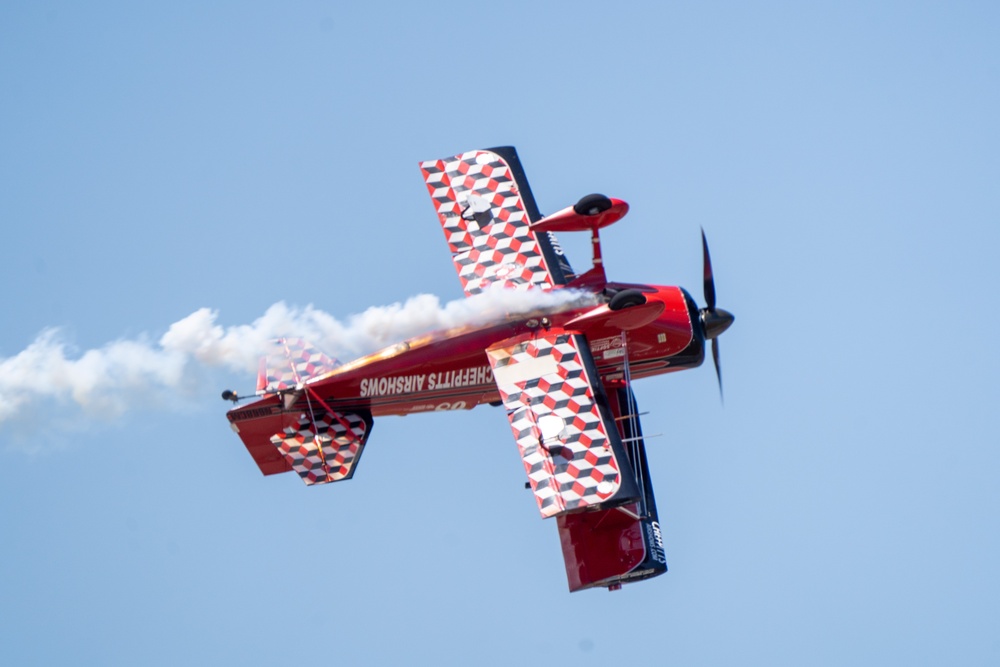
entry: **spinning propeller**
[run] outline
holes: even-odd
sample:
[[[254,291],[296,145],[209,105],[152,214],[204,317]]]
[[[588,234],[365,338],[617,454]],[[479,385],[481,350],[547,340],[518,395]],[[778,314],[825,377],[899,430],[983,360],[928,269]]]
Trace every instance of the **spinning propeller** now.
[[[700,319],[705,338],[712,341],[712,356],[717,376],[720,392],[720,399],[722,396],[722,384],[718,342],[717,338],[733,324],[735,317],[729,312],[720,308],[716,308],[716,296],[710,255],[704,231],[702,229],[704,293],[707,307],[700,310]]]

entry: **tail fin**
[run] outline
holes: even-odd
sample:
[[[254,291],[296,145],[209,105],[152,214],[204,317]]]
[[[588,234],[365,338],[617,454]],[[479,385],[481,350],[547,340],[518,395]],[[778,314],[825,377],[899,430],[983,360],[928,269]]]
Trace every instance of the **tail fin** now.
[[[328,356],[316,349],[311,343],[300,338],[281,338],[273,342],[273,349],[261,358],[256,393],[260,395],[274,393],[280,390],[293,388],[311,379],[328,373],[341,365],[339,361]]]

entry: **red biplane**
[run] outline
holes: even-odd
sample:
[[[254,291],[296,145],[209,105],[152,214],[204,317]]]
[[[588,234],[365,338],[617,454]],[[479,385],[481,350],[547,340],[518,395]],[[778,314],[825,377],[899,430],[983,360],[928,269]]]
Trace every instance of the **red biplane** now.
[[[631,380],[700,366],[709,340],[721,391],[717,337],[731,325],[734,316],[715,305],[715,290],[707,243],[703,242],[705,309],[680,287],[608,282],[602,263],[599,229],[620,220],[630,208],[624,201],[595,194],[549,216],[540,215],[514,148],[501,147],[423,162],[420,166],[467,297],[495,289],[569,291],[551,307],[503,315],[493,321],[414,338],[342,365],[298,338],[277,341],[280,354],[262,359],[255,401],[228,411],[228,418],[264,475],[295,471],[308,486],[352,478],[376,417],[448,409],[469,409],[481,404],[504,405],[541,517],[556,517],[571,592],[592,587],[621,588],[621,584],[657,576],[668,569]],[[593,242],[593,268],[577,274],[562,254],[554,232],[589,231]],[[222,396],[235,402],[243,399],[228,390]]]

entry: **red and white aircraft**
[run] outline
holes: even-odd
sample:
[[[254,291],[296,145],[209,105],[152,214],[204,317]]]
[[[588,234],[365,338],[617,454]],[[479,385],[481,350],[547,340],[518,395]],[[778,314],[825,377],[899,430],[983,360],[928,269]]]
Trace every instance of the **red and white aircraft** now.
[[[700,366],[709,339],[721,388],[716,337],[731,325],[734,316],[715,306],[714,280],[703,233],[705,309],[680,287],[608,282],[602,263],[599,230],[621,219],[629,211],[626,202],[595,194],[549,216],[540,216],[514,148],[501,147],[423,162],[420,166],[467,297],[494,289],[568,291],[553,307],[506,314],[493,321],[408,340],[342,365],[298,338],[278,340],[280,355],[263,358],[254,402],[229,410],[227,417],[265,476],[294,470],[308,486],[352,478],[376,417],[446,409],[469,409],[481,404],[504,405],[541,517],[554,517],[559,530],[570,591],[594,587],[621,588],[621,584],[660,575],[667,567],[636,403],[630,385],[634,379]],[[553,232],[590,231],[593,243],[593,268],[576,274],[561,252]],[[243,399],[228,390],[222,396],[235,402]]]

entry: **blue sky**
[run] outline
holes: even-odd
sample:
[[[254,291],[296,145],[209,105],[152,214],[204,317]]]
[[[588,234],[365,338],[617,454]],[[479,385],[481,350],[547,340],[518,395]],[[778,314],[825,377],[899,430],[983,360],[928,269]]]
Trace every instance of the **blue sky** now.
[[[1000,175],[1000,8],[993,3],[846,2],[818,8],[795,3],[405,3],[347,7],[334,3],[216,3],[149,6],[10,2],[0,10],[0,219],[4,241],[0,359],[12,359],[53,326],[74,356],[120,341],[156,341],[177,321],[207,306],[225,327],[251,323],[276,302],[319,308],[339,318],[424,293],[457,300],[462,294],[416,163],[501,143],[516,145],[542,211],[552,212],[595,190],[630,201],[631,215],[601,236],[612,279],[684,285],[700,298],[700,226],[711,241],[719,303],[738,317],[721,342],[727,404],[721,407],[710,367],[637,383],[649,447],[670,572],[620,591],[568,594],[555,526],[538,518],[504,414],[491,409],[378,420],[355,480],[312,490],[288,475],[263,479],[225,420],[221,388],[252,389],[253,376],[191,365],[176,396],[139,395],[127,412],[96,418],[59,394],[0,424],[0,660],[6,664],[287,664],[320,658],[345,664],[509,664],[532,659],[605,666],[610,660],[689,665],[996,664],[1000,657],[1000,525],[995,287]],[[576,266],[587,265],[586,241],[561,237]]]

